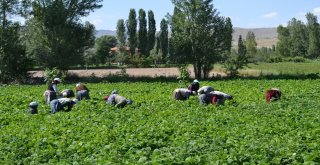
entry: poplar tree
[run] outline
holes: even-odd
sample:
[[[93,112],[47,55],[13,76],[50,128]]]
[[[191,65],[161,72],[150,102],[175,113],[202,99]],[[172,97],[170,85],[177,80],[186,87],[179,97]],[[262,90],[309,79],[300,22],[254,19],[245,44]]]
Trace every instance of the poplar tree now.
[[[297,18],[292,18],[289,22],[287,27],[289,31],[290,35],[290,41],[291,45],[290,50],[290,56],[294,57],[295,56],[306,57],[307,53],[308,45],[307,32],[305,24],[301,21],[296,19]]]
[[[278,40],[276,49],[277,53],[281,56],[286,57],[290,56],[291,42],[290,37],[290,33],[288,28],[281,25],[277,27]]]
[[[311,13],[307,13],[306,16],[307,20],[307,24],[308,42],[308,52],[307,57],[312,58],[316,58],[320,56],[320,27],[317,18],[318,17]]]
[[[149,10],[148,13],[148,36],[147,51],[147,55],[149,55],[151,50],[154,48],[156,40],[156,22],[154,16],[154,14],[152,10]]]
[[[126,31],[124,21],[123,19],[119,19],[117,23],[117,34],[116,32],[117,36],[117,40],[119,41],[120,46],[124,46],[126,42]]]
[[[135,54],[135,50],[137,45],[137,35],[136,37],[137,29],[137,24],[136,13],[135,9],[130,9],[129,16],[126,24],[127,28],[128,40],[128,44],[130,51],[131,55],[133,55]]]
[[[225,32],[226,36],[226,48],[229,54],[231,52],[232,44],[232,40],[233,26],[230,18],[228,16],[226,19],[226,25],[225,30],[226,34]]]
[[[248,55],[252,55],[251,56],[256,54],[257,50],[257,43],[256,41],[254,32],[250,31],[247,33],[246,40],[245,44]]]
[[[162,19],[160,25],[160,34],[159,38],[160,44],[160,49],[162,53],[162,59],[165,60],[168,54],[168,24],[166,20],[164,19]]]
[[[138,47],[142,55],[146,56],[147,52],[147,42],[148,44],[147,38],[148,40],[147,35],[147,29],[146,25],[147,27],[146,15],[145,11],[142,9],[140,9],[139,12],[139,22],[138,39]]]

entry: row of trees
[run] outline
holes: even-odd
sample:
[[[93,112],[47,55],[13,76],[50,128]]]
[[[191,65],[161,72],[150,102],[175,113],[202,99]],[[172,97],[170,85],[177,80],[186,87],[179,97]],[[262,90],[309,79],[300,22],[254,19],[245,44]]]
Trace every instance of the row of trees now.
[[[317,16],[311,13],[307,13],[306,16],[307,22],[306,24],[296,18],[292,18],[288,23],[287,27],[281,26],[277,27],[278,37],[277,50],[278,54],[284,57],[291,57],[298,56],[306,58],[320,58],[320,28],[319,24],[317,20]]]
[[[116,45],[120,48],[120,55],[125,52],[125,47],[129,46],[131,56],[135,54],[137,47],[142,58],[147,58],[151,55],[160,55],[162,62],[168,62],[178,64],[193,64],[195,72],[196,78],[205,78],[209,77],[209,72],[215,63],[224,61],[231,55],[232,29],[231,19],[220,16],[216,9],[213,8],[212,0],[171,0],[175,7],[173,15],[168,15],[167,19],[163,19],[160,24],[160,32],[156,35],[156,23],[154,19],[154,15],[152,11],[148,11],[148,22],[146,19],[146,14],[144,10],[140,8],[138,19],[135,10],[131,9],[129,15],[128,20],[119,20],[117,26],[117,38],[106,36],[95,40],[94,36],[95,30],[94,26],[88,22],[82,23],[79,18],[86,16],[92,11],[101,7],[99,3],[103,0],[57,0],[53,1],[39,0],[34,0],[12,1],[9,0],[5,1],[1,1],[1,28],[0,32],[1,36],[1,68],[0,72],[2,81],[6,81],[4,77],[16,77],[15,74],[24,73],[19,71],[25,69],[28,65],[52,68],[56,67],[62,70],[66,70],[73,65],[83,64],[89,61],[99,63],[105,63],[110,48]],[[26,25],[21,30],[19,25],[10,22],[7,18],[7,13],[24,16],[26,19]],[[169,39],[169,26],[171,29],[171,36]]]
[[[117,25],[117,38],[119,43],[118,46],[120,50],[119,55],[122,56],[124,55],[129,56],[129,55],[133,56],[138,54],[145,59],[159,54],[164,61],[168,53],[168,34],[169,36],[168,28],[168,24],[167,20],[163,19],[160,24],[160,32],[156,35],[156,22],[154,18],[154,13],[150,9],[148,12],[148,21],[146,18],[146,12],[141,8],[138,13],[138,19],[137,17],[135,9],[131,9],[129,13],[128,19],[126,21],[122,19],[118,20]],[[129,53],[126,52],[126,47],[129,47]]]
[[[93,46],[95,40],[94,36],[95,32],[94,26],[88,22],[82,23],[79,18],[86,16],[92,11],[101,7],[102,0],[56,0],[52,1],[42,0],[2,0],[0,3],[0,21],[1,25],[0,30],[1,41],[0,50],[0,78],[3,83],[12,79],[16,79],[21,73],[26,73],[27,66],[38,66],[51,68],[56,67],[63,70],[72,65],[83,63],[83,54],[88,48]],[[26,24],[23,28],[17,23],[13,23],[8,18],[12,16],[23,16],[26,20]]]
[[[168,15],[160,22],[160,31],[156,34],[156,24],[153,11],[145,12],[142,8],[138,12],[138,17],[135,10],[131,9],[127,20],[119,19],[117,25],[117,37],[105,36],[95,39],[95,27],[88,22],[82,23],[79,18],[87,16],[92,11],[101,7],[102,0],[56,0],[52,1],[42,0],[2,0],[0,10],[0,65],[0,71],[1,81],[6,81],[20,76],[30,66],[39,66],[43,68],[58,68],[66,71],[70,66],[87,63],[102,64],[108,62],[110,48],[118,46],[120,51],[116,55],[120,61],[137,56],[144,59],[157,59],[158,61],[175,64],[192,64],[194,69],[196,78],[208,78],[211,70],[216,63],[223,63],[229,74],[234,75],[249,62],[249,58],[266,53],[279,54],[283,56],[298,56],[312,58],[319,57],[320,48],[319,39],[319,25],[317,21],[317,17],[310,13],[307,14],[307,24],[294,18],[289,22],[287,27],[278,26],[279,41],[277,47],[257,49],[254,33],[249,32],[244,40],[239,36],[237,49],[232,49],[232,36],[233,30],[231,19],[219,15],[218,11],[213,6],[212,0],[171,0],[175,7],[172,15]],[[26,18],[26,24],[23,28],[17,23],[10,22],[8,16],[19,15]],[[169,38],[169,28],[172,33]],[[125,50],[129,47],[129,53]]]

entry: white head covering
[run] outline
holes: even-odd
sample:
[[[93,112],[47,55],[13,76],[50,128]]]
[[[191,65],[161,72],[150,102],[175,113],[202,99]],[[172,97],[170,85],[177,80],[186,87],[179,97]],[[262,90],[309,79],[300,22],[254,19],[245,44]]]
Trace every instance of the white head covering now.
[[[77,82],[76,87],[80,86],[80,83],[78,83]]]
[[[78,103],[78,100],[76,99],[71,100],[76,104]]]
[[[196,79],[192,82],[197,83],[198,83],[200,82]]]
[[[34,101],[30,103],[29,106],[32,107],[37,107],[38,105],[38,103]]]
[[[59,78],[54,78],[54,82],[55,81],[61,82],[61,79]]]

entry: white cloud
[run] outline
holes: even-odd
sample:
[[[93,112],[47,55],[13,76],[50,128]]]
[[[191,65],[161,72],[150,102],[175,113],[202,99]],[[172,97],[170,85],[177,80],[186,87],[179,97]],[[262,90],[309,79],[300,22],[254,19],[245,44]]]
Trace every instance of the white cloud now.
[[[268,19],[275,18],[279,15],[278,14],[277,12],[273,12],[265,14],[261,17]]]
[[[25,24],[25,19],[23,17],[17,16],[15,16],[11,17],[10,15],[9,20],[10,20],[14,22],[18,22],[23,25]]]
[[[320,15],[320,7],[315,8],[313,9],[313,13],[316,15]]]
[[[306,16],[306,12],[299,12],[295,18],[304,22],[306,21],[306,17],[304,16]]]

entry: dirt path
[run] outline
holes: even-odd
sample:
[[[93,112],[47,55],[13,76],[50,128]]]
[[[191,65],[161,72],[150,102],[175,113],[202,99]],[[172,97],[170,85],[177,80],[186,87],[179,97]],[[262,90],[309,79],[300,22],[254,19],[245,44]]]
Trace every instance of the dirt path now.
[[[126,73],[130,76],[136,76],[134,77],[144,76],[157,77],[161,76],[168,77],[175,77],[179,75],[179,71],[178,68],[128,68],[127,70],[126,68]],[[110,74],[114,74],[118,73],[122,70],[120,69],[90,69],[86,70],[69,70],[68,73],[76,75],[79,77],[88,77],[92,75],[94,75],[97,77],[106,77]],[[43,77],[43,71],[31,71],[28,73],[31,73],[33,77]],[[226,74],[222,72],[212,71],[211,73],[210,71],[210,76],[215,75],[219,75],[223,76]],[[193,69],[189,68],[189,72],[191,75],[191,77],[194,77]]]

